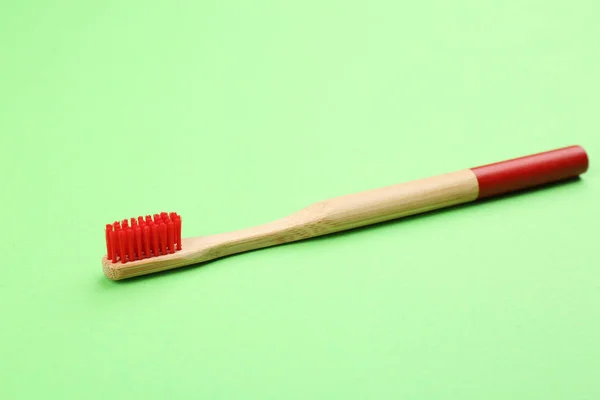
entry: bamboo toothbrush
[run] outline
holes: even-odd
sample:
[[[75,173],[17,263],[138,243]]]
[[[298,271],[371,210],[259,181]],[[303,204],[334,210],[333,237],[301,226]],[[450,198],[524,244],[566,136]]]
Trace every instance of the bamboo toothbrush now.
[[[229,255],[333,233],[451,206],[479,200],[577,177],[588,170],[588,156],[581,146],[570,146],[563,148],[414,181],[380,188],[321,201],[281,219],[262,225],[227,233],[181,239],[181,217],[175,213],[164,213],[117,222],[106,226],[107,253],[102,260],[104,274],[114,281],[199,263]]]

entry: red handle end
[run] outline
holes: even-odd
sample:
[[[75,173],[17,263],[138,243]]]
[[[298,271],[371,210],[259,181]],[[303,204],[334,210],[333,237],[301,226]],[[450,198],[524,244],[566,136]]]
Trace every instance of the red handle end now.
[[[574,178],[587,171],[589,164],[587,153],[581,146],[572,146],[482,166],[470,169],[476,174],[479,185],[479,199],[485,198],[534,187],[550,183]]]

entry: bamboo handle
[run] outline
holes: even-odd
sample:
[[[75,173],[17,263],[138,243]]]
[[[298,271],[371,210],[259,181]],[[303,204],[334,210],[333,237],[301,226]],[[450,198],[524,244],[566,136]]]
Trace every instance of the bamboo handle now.
[[[328,227],[330,233],[368,225],[451,206],[476,200],[478,196],[478,182],[474,173],[469,169],[385,187],[326,200],[316,204],[316,209],[322,209],[322,216]]]
[[[588,160],[585,152],[579,145],[537,154],[479,167],[342,196],[318,202],[287,217],[262,225],[212,236],[210,240],[217,250],[210,256],[217,257],[333,233],[456,205],[566,179],[579,175],[587,170]]]
[[[211,246],[218,249],[212,251],[211,257],[213,258],[324,235],[444,207],[471,201],[478,197],[477,180],[472,171],[464,170],[457,172],[338,197],[318,202],[286,217],[266,224],[210,236]]]

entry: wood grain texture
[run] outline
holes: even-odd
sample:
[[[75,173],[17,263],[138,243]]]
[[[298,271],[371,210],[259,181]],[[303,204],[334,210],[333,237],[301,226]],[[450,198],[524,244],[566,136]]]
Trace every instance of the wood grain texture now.
[[[229,255],[347,230],[476,200],[479,193],[478,182],[474,173],[469,169],[329,199],[314,204],[284,218],[262,225],[231,232],[207,236],[183,239],[182,250],[173,254],[125,263],[112,263],[104,257],[102,261],[104,274],[110,279],[118,280],[199,263]]]

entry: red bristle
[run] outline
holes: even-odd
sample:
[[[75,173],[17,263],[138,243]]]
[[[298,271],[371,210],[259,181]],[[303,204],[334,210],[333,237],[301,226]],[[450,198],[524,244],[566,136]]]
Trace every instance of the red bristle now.
[[[120,260],[123,264],[127,262],[127,234],[125,230],[121,229],[119,232],[119,248]]]
[[[167,228],[165,224],[161,221],[159,225],[158,224],[159,242],[161,255],[166,255],[167,253],[167,248],[166,250],[167,242]]]
[[[161,212],[160,216],[161,216],[162,221],[166,223],[165,224],[167,223],[169,219],[168,217],[168,213],[164,212]]]
[[[131,228],[129,226],[129,222],[126,218],[122,222],[122,230],[126,233],[125,238],[125,242],[123,247],[124,251],[121,255],[122,259],[126,259],[129,261],[133,261],[133,258],[129,251],[129,233],[128,233]]]
[[[135,230],[140,228],[137,224],[137,220],[133,219],[132,218],[132,223],[131,228],[133,232],[133,236],[134,254],[135,258],[139,260],[140,256],[139,251],[137,245],[137,232],[139,232]]]
[[[112,262],[116,262],[118,257],[119,257],[120,252],[119,239],[119,233],[121,229],[121,226],[119,222],[114,222],[113,225],[113,229],[116,234],[115,236],[115,240],[113,240],[113,246],[115,257]]]
[[[145,258],[143,253],[142,236],[142,231],[140,227],[136,225],[135,229],[134,230],[134,234],[136,242],[136,251],[137,259],[141,260]]]
[[[113,231],[110,232],[111,247],[111,251],[110,258],[108,259],[112,260],[112,264],[117,262],[117,250],[116,250],[118,246],[118,236],[117,232]]]
[[[134,230],[130,228],[128,229],[127,230],[127,254],[129,261],[133,261],[136,259],[135,256],[135,249]]]
[[[172,221],[170,221],[166,224],[167,226],[167,243],[168,249],[171,254],[175,252],[175,247],[174,242],[175,244],[174,229],[174,225]]]
[[[146,258],[152,257],[150,250],[150,228],[147,224],[143,227],[142,234],[143,249]]]
[[[152,248],[153,256],[157,256],[159,255],[158,234],[158,229],[157,225],[152,222],[151,222],[150,226],[151,244]]]
[[[105,235],[107,251],[107,259],[111,260],[112,252],[111,236],[112,228],[112,224],[107,224],[106,227],[105,231]]]
[[[181,217],[178,215],[176,215],[175,220],[175,238],[177,245],[177,250],[181,250],[182,249],[181,230],[182,223],[181,222]]]
[[[106,225],[105,231],[106,251],[106,258],[113,263],[121,262],[125,263],[174,253],[182,249],[181,228],[181,217],[175,212],[163,212],[156,214],[129,218]]]

